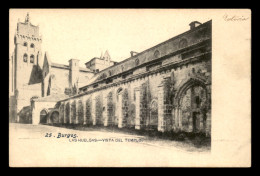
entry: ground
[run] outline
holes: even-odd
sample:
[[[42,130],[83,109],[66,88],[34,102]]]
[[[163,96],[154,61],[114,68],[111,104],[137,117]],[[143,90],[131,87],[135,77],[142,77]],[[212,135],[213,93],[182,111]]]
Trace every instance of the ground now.
[[[186,141],[174,141],[166,139],[155,139],[145,135],[136,135],[118,131],[101,130],[92,128],[91,130],[78,130],[52,126],[42,125],[23,124],[11,123],[10,126],[10,153],[10,166],[182,166],[182,165],[186,166],[190,164],[183,160],[186,160],[192,163],[202,158],[210,156],[210,148],[208,145],[197,147]],[[70,138],[64,137],[58,138],[60,134],[70,134]]]

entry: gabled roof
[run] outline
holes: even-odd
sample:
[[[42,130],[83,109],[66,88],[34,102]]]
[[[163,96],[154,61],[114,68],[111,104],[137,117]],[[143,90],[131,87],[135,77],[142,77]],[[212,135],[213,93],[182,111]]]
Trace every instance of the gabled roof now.
[[[110,60],[111,59],[109,54],[107,50],[106,51],[101,59],[108,58]]]

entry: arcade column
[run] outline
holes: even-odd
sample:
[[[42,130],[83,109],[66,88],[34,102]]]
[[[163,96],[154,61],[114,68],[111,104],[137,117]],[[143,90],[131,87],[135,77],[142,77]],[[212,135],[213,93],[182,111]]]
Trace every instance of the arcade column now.
[[[141,119],[140,116],[140,89],[138,88],[136,89],[135,90],[136,104],[136,112],[135,125],[135,129],[141,130],[139,129],[141,128],[140,123],[141,122],[140,119]]]
[[[83,124],[86,125],[87,124],[86,111],[86,98],[84,97],[82,97],[83,113]]]
[[[123,126],[123,121],[122,106],[122,92],[118,94],[118,128],[122,128]]]

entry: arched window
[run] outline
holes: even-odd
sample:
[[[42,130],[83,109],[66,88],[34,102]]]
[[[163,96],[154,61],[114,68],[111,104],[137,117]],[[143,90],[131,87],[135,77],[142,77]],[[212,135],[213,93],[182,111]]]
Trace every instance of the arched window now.
[[[187,40],[185,39],[181,39],[179,43],[179,48],[183,48],[187,46],[188,44]]]
[[[29,46],[32,48],[34,48],[34,44],[33,43]]]
[[[135,61],[135,66],[138,66],[139,65],[139,61],[138,57]]]
[[[24,62],[27,62],[28,56],[27,54],[24,54],[23,59]]]
[[[22,45],[27,46],[27,42],[23,42],[25,43]]]
[[[30,63],[34,63],[34,55],[31,55],[30,58]]]
[[[157,59],[158,57],[159,59],[160,53],[157,49],[154,53],[154,57]]]
[[[117,90],[117,94],[120,94],[121,93],[123,89],[121,88],[120,88]]]

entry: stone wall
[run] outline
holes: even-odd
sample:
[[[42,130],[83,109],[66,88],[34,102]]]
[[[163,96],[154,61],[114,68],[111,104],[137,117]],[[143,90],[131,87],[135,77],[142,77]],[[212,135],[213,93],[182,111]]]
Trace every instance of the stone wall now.
[[[155,129],[162,132],[169,131],[176,131],[193,132],[193,129],[197,129],[194,132],[201,132],[210,134],[210,91],[209,91],[211,83],[211,60],[206,59],[202,59],[195,62],[191,62],[185,65],[175,68],[174,66],[159,72],[141,77],[137,79],[122,83],[117,84],[103,89],[97,90],[88,94],[78,95],[67,100],[61,101],[61,103],[65,103],[69,101],[78,103],[76,111],[80,114],[80,103],[79,99],[83,99],[82,104],[86,104],[83,113],[84,124],[100,125],[105,126],[117,126],[121,128],[151,129]],[[200,107],[197,107],[196,101],[196,97],[199,98]],[[80,123],[78,120],[78,122],[72,121],[72,123]],[[197,122],[192,122],[194,118]],[[73,109],[72,113],[75,114]]]
[[[211,126],[211,22],[207,22],[196,28],[171,39],[136,55],[95,75],[97,79],[92,83],[82,88],[79,94],[63,100],[59,101],[61,107],[69,102],[69,107],[61,119],[66,119],[68,113],[71,120],[64,123],[69,123],[78,124],[82,122],[79,117],[83,110],[83,124],[109,126],[118,126],[118,128],[131,128],[149,130],[157,130],[163,132],[169,131],[180,132],[203,132],[210,136]],[[81,106],[81,100],[83,108]]]

